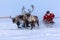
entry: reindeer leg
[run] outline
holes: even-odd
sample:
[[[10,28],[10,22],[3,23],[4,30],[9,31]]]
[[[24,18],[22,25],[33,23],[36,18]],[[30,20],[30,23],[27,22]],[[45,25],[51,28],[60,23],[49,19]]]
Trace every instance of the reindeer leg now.
[[[31,26],[29,26],[29,21],[27,19],[25,22],[25,28],[29,29],[27,28]]]
[[[35,26],[33,20],[31,23],[31,30],[32,30],[34,26]]]
[[[33,24],[31,24],[31,31],[35,25]]]
[[[37,23],[39,29],[39,20],[37,20]]]
[[[22,27],[26,28],[25,27],[25,23],[23,23]]]
[[[19,27],[20,23],[19,21],[16,23],[19,29],[20,28],[22,27]]]

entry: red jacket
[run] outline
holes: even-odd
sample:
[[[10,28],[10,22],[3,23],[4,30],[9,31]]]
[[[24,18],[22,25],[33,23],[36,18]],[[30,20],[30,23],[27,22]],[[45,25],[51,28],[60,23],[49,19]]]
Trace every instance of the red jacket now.
[[[46,13],[43,18],[43,20],[47,22],[48,20],[48,22],[53,21],[53,20],[55,16],[53,13],[49,13],[49,14]]]

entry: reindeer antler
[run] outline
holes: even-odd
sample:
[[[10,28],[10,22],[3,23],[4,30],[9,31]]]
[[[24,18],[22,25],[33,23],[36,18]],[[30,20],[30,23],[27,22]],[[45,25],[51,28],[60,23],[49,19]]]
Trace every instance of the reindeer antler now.
[[[34,5],[32,5],[31,6],[34,10]]]
[[[25,8],[23,5],[22,12],[23,14],[26,13]]]
[[[23,5],[22,12],[23,12],[25,8]]]
[[[28,9],[29,13],[32,13],[34,9],[34,5],[31,5],[32,9],[33,10]]]

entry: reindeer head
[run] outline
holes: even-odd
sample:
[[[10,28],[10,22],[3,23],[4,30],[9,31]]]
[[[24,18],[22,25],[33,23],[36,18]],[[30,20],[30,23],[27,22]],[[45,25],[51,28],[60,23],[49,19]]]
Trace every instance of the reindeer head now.
[[[14,24],[16,20],[14,19],[16,18],[12,18],[10,15],[10,19],[11,19]]]
[[[12,22],[15,23],[15,18],[12,18]]]
[[[26,16],[29,17],[30,17],[31,14],[30,13],[26,13]]]

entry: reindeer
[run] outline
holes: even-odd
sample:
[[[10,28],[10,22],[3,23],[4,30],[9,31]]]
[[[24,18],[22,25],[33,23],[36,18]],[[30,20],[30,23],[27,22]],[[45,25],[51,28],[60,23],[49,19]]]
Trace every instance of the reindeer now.
[[[34,28],[36,23],[38,26],[39,29],[39,21],[37,16],[30,16],[28,19],[30,26],[31,24],[31,29],[33,29],[33,26]]]
[[[31,24],[29,25],[31,25],[31,28],[32,30],[35,25],[36,24],[37,24],[39,28],[39,21],[37,16],[34,16],[30,14],[32,13],[34,9],[34,5],[31,5],[32,9],[33,10],[28,9],[29,12],[23,15],[27,16],[26,17],[29,23],[27,25]],[[25,10],[24,9],[24,11],[25,11]]]
[[[20,26],[21,22],[20,22],[22,19],[23,23],[24,26],[21,26],[25,28],[29,26],[28,25],[27,26],[28,22],[25,16],[23,15],[19,15],[17,16],[13,17],[15,18],[9,17],[11,18],[13,23],[17,23],[15,24],[19,27],[18,28],[22,28],[18,26]]]

